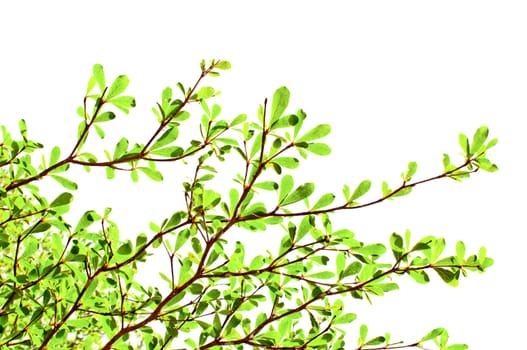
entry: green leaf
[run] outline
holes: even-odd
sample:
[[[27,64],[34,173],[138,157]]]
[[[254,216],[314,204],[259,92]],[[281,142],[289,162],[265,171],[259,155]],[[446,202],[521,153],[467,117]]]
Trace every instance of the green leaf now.
[[[343,252],[339,252],[336,257],[336,271],[339,278],[339,280],[343,278],[342,273],[344,269],[346,261],[346,257],[344,253]]]
[[[416,172],[417,168],[417,163],[415,162],[409,162],[408,165],[408,169],[406,173],[403,178],[404,181],[410,181],[413,176]]]
[[[353,313],[349,313],[342,315],[334,319],[332,323],[335,324],[348,324],[354,321],[357,317],[357,315]]]
[[[60,154],[61,152],[59,147],[57,146],[56,146],[52,149],[49,161],[49,166],[52,166],[58,162],[60,158]]]
[[[470,151],[469,142],[467,136],[463,134],[459,134],[459,143],[463,151],[463,154],[467,157],[471,156],[470,155]]]
[[[316,203],[311,209],[312,211],[325,207],[329,205],[333,202],[336,197],[334,194],[328,193],[329,194],[324,194]]]
[[[425,271],[419,270],[409,270],[408,273],[415,281],[421,284],[425,284],[429,282],[429,277],[426,273]]]
[[[260,202],[257,203],[253,204],[247,208],[243,210],[243,216],[249,216],[254,215],[259,216],[267,214],[267,210],[264,203]]]
[[[228,264],[227,263],[228,270],[234,272],[239,271],[243,268],[244,262],[245,252],[243,244],[241,242],[237,241],[235,244],[235,249],[233,253],[230,257]]]
[[[108,91],[108,93],[106,97],[107,100],[110,100],[115,97],[119,95],[125,91],[129,83],[129,81],[128,77],[124,75],[119,75],[112,84]]]
[[[488,128],[485,126],[481,126],[483,127],[478,128],[473,137],[473,140],[470,148],[470,152],[471,154],[475,154],[482,150],[484,144],[488,136],[489,132]]]
[[[444,238],[437,238],[432,244],[432,250],[431,261],[429,262],[433,262],[437,260],[440,256],[444,250],[446,244]]]
[[[110,167],[107,167],[105,168],[107,179],[113,179],[115,176],[115,169]]]
[[[203,208],[206,209],[211,209],[216,206],[220,202],[221,198],[220,194],[212,190],[211,190],[206,189],[203,193]]]
[[[289,114],[281,117],[273,123],[271,125],[270,129],[272,130],[289,127],[293,126],[297,124],[299,120],[298,116],[297,116],[293,114]]]
[[[455,278],[455,274],[451,271],[443,268],[435,267],[434,270],[441,278],[444,282],[450,284]]]
[[[329,134],[331,130],[331,126],[328,124],[321,124],[312,129],[299,139],[298,138],[297,142],[307,142],[319,139],[324,137]]]
[[[127,114],[129,113],[129,108],[132,108],[136,106],[136,102],[134,98],[130,96],[120,96],[114,98],[110,101],[109,102],[118,108],[122,111]]]
[[[139,177],[137,169],[133,169],[130,173],[131,178],[134,183],[137,183],[139,181]]]
[[[295,203],[304,199],[310,196],[314,191],[315,187],[314,183],[306,183],[298,187],[283,200],[280,204],[282,206],[286,206]]]
[[[129,240],[122,244],[121,244],[117,250],[117,254],[125,256],[131,255],[133,251],[133,247],[132,244]]]
[[[78,222],[76,227],[75,228],[74,232],[78,232],[81,230],[85,229],[91,225],[96,221],[101,219],[101,216],[91,209],[90,211],[85,212]]]
[[[468,345],[464,344],[452,344],[454,345],[449,345],[449,346],[444,349],[446,350],[464,350],[469,349]]]
[[[102,65],[98,64],[95,64],[93,67],[93,74],[101,92],[102,93],[106,86],[105,79],[104,71]]]
[[[257,255],[259,256],[254,257],[249,266],[249,269],[252,270],[258,270],[263,267],[265,263],[265,258],[261,255]]]
[[[143,247],[144,247],[148,240],[148,238],[146,234],[144,233],[140,233],[136,238],[136,251],[137,251]]]
[[[175,246],[175,251],[179,250],[182,246],[186,243],[190,236],[190,230],[186,229],[185,229],[178,233]]]
[[[291,157],[281,157],[277,158],[274,158],[272,162],[277,164],[283,167],[290,169],[294,169],[298,167],[299,163],[300,163],[298,159]]]
[[[33,233],[43,232],[45,231],[51,227],[51,225],[46,222],[41,222],[30,231]]]
[[[94,76],[91,76],[89,80],[88,81],[86,92],[86,95],[88,95],[92,90],[96,83],[96,80]]]
[[[495,138],[488,142],[488,143],[485,147],[486,151],[487,150],[493,147],[498,143],[498,139]]]
[[[314,217],[310,215],[308,216],[304,216],[299,225],[297,235],[297,240],[295,241],[300,241],[309,231],[313,229],[314,225]]]
[[[76,183],[70,180],[60,176],[56,175],[50,175],[51,177],[64,187],[69,190],[77,190],[78,186]]]
[[[161,97],[162,105],[162,109],[166,111],[169,107],[169,105],[172,99],[173,90],[169,87],[166,87],[162,92],[162,99]]]
[[[382,336],[378,336],[366,342],[364,345],[372,346],[373,345],[379,345],[385,342],[385,338]]]
[[[174,229],[181,221],[182,216],[181,212],[175,212],[168,221],[164,226],[163,224],[163,229],[165,232]]]
[[[334,277],[335,275],[333,272],[329,271],[321,271],[323,272],[319,272],[307,275],[307,277],[315,279],[330,279]]]
[[[481,246],[478,252],[478,256],[480,261],[484,260],[486,258],[487,252],[486,247],[482,246],[482,248]]]
[[[412,188],[414,187],[406,187],[401,189],[400,189],[395,192],[392,197],[392,198],[399,197],[406,195],[407,195],[412,192]]]
[[[240,196],[237,190],[233,188],[231,188],[230,192],[229,190],[230,207],[229,205],[230,214],[232,215],[240,198]]]
[[[192,261],[188,258],[184,258],[182,264],[181,263],[180,274],[178,280],[178,285],[181,286],[191,278],[193,274],[193,272],[191,268],[192,266]]]
[[[114,113],[110,111],[108,111],[100,114],[96,117],[95,122],[105,122],[113,120],[116,117]]]
[[[198,91],[197,96],[198,99],[207,99],[213,96],[214,96],[215,92],[214,88],[213,88],[209,86],[204,86],[206,87],[203,87]]]
[[[284,85],[276,90],[273,96],[272,102],[271,113],[270,125],[271,125],[280,118],[289,104],[290,94],[289,90]]]
[[[259,133],[256,137],[251,148],[250,157],[251,158],[252,158],[261,150],[262,146],[262,133]]]
[[[405,246],[406,248],[404,249],[409,249],[411,240],[411,231],[407,229],[405,232],[405,236],[404,238],[405,242]]]
[[[292,190],[294,183],[293,177],[290,175],[285,175],[282,179],[280,185],[279,199],[279,203],[281,203],[290,192]]]
[[[151,154],[157,155],[170,158],[176,158],[182,156],[184,152],[183,148],[182,148],[178,146],[169,146],[164,148],[158,149],[151,151]]]
[[[345,184],[343,186],[342,192],[344,196],[344,197],[347,201],[349,197],[350,199],[350,190],[349,185]]]
[[[277,154],[275,153],[279,151],[278,150],[282,147],[282,139],[277,137],[272,143],[271,146],[271,150],[269,154],[272,155]]]
[[[162,147],[176,140],[179,134],[179,131],[177,127],[172,126],[167,129],[154,143],[151,147],[152,150],[154,150]]]
[[[128,147],[129,143],[129,142],[125,137],[121,138],[119,142],[117,143],[114,151],[113,160],[116,160],[120,158],[126,151]]]
[[[35,238],[31,236],[29,239],[24,240],[24,251],[22,255],[19,257],[23,259],[34,255],[37,251],[39,247],[39,241]],[[38,229],[38,225],[33,231],[34,232],[43,232],[48,229],[50,226],[48,223],[48,227],[44,229]]]
[[[368,332],[368,328],[367,325],[363,324],[360,327],[359,334],[360,332],[360,340],[359,345],[365,344],[367,336]]]
[[[371,186],[371,181],[369,180],[363,180],[357,187],[350,198],[349,197],[348,202],[351,202],[357,199],[366,194],[369,190]]]
[[[396,233],[392,233],[391,237],[390,238],[390,245],[395,258],[398,260],[400,259],[404,251],[404,245],[403,238],[399,235]]]
[[[385,198],[393,192],[386,181],[383,181],[381,189],[382,189],[382,193]]]
[[[79,159],[93,163],[96,163],[97,161],[97,160],[96,156],[91,153],[88,152],[84,152],[78,155]]]
[[[443,328],[437,328],[431,331],[421,338],[421,342],[434,339],[441,335],[445,332],[445,329]]]
[[[225,144],[228,145],[235,146],[239,146],[239,141],[232,138],[215,138],[216,142],[220,142]]]
[[[372,286],[376,287],[380,287],[383,292],[387,292],[392,291],[400,289],[399,288],[398,284],[394,283],[377,283]]]
[[[449,178],[450,178],[456,181],[461,182],[463,178],[468,178],[470,177],[470,173],[466,172],[462,171],[457,171],[450,174],[449,173]]]
[[[456,258],[457,258],[459,263],[463,263],[464,261],[465,254],[466,250],[465,249],[465,245],[462,241],[458,241],[456,244]]]
[[[279,332],[284,335],[289,334],[287,333],[291,331],[291,327],[293,319],[288,317],[285,317],[279,322],[278,329]]]
[[[255,183],[253,186],[256,188],[258,188],[270,191],[274,191],[278,189],[279,187],[279,186],[276,182],[272,181],[263,181],[265,182]]]
[[[360,272],[362,268],[362,264],[360,262],[356,261],[353,262],[347,266],[343,272],[341,277],[343,278],[348,276],[352,276]]]
[[[223,70],[227,70],[231,68],[231,63],[229,61],[223,60],[218,62],[214,65],[214,69],[215,68]]]
[[[93,125],[95,129],[98,136],[102,139],[106,136],[105,135],[104,130],[100,127],[97,125],[95,124]]]
[[[52,201],[49,207],[52,208],[66,205],[72,202],[73,200],[73,196],[71,193],[65,192],[63,193],[62,193],[56,198]]]
[[[27,127],[26,123],[24,119],[20,119],[18,123],[20,133],[24,140],[28,139],[27,138]]]
[[[155,181],[163,181],[163,177],[161,173],[161,172],[158,171],[150,168],[144,167],[140,167],[136,169],[138,169],[145,174],[151,179]]]
[[[317,155],[324,156],[329,155],[331,152],[331,148],[327,145],[323,143],[309,143],[306,149],[310,152]]]
[[[77,137],[79,140],[79,149],[83,146],[87,138],[88,133],[87,126],[87,122],[85,121],[83,121],[79,123],[78,128],[78,132]]]
[[[245,114],[240,114],[231,121],[230,126],[234,126],[239,124],[245,122],[247,118],[247,115]]]
[[[448,154],[444,153],[442,163],[443,161],[443,167],[445,172],[448,172],[454,169],[456,167],[451,164],[450,158]]]
[[[214,104],[212,108],[211,117],[212,120],[214,120],[218,117],[221,112],[221,107],[219,105],[215,104]],[[225,127],[227,126],[226,122],[223,123],[225,123]],[[221,121],[217,123],[224,122],[222,121]]]
[[[366,245],[362,247],[356,248],[356,251],[367,256],[380,256],[386,252],[386,248],[383,244],[377,243],[374,244]]]
[[[419,242],[415,245],[414,246],[411,250],[412,251],[426,250],[430,249],[430,242],[425,242],[427,243],[420,241],[422,242]]]
[[[491,163],[488,159],[481,156],[482,157],[478,157],[474,162],[478,168],[488,172],[494,172],[498,170],[498,168],[495,164]]]

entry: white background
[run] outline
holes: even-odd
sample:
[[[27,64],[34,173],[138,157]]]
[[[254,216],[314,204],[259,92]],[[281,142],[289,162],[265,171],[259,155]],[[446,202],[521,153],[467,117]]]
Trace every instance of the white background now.
[[[232,61],[233,69],[216,79],[205,82],[223,90],[216,102],[222,106],[225,119],[244,112],[254,116],[259,103],[281,85],[288,86],[292,94],[290,112],[300,107],[307,111],[310,125],[329,122],[334,129],[327,140],[334,152],[326,158],[312,157],[294,173],[297,181],[316,181],[318,190],[339,193],[344,182],[353,187],[366,177],[374,181],[372,199],[380,194],[380,182],[387,179],[395,188],[400,173],[411,159],[419,163],[417,179],[440,174],[442,154],[448,151],[456,162],[458,132],[471,134],[480,126],[485,124],[500,141],[489,157],[501,168],[497,174],[479,173],[461,184],[446,179],[416,188],[411,196],[358,211],[335,214],[335,225],[350,228],[363,242],[387,242],[390,234],[410,229],[416,239],[429,234],[446,237],[451,253],[457,240],[465,241],[470,254],[484,244],[497,263],[483,275],[472,274],[456,288],[447,287],[434,275],[431,284],[423,286],[401,280],[402,289],[375,300],[373,306],[359,305],[357,300],[349,300],[350,310],[359,310],[359,320],[349,326],[353,339],[361,322],[369,323],[372,335],[391,331],[394,339],[415,340],[435,326],[447,327],[454,341],[469,343],[472,349],[520,349],[518,342],[525,329],[525,248],[526,242],[524,137],[527,84],[527,9],[521,1],[496,1],[319,1],[267,1],[263,2],[219,1],[179,2],[91,1],[87,2],[31,1],[0,4],[0,122],[16,133],[16,122],[22,117],[28,122],[30,137],[45,144],[48,153],[54,144],[62,146],[64,155],[73,144],[79,120],[74,110],[81,104],[93,63],[103,64],[109,80],[122,73],[129,76],[131,83],[128,93],[136,97],[139,106],[108,128],[108,137],[96,146],[112,150],[116,140],[125,135],[138,142],[144,142],[155,121],[150,109],[160,98],[161,89],[180,81],[189,86],[198,76],[200,59],[220,58]],[[148,221],[159,222],[177,209],[166,193],[177,195],[185,175],[168,171],[166,183],[152,186],[147,180],[133,185],[125,175],[109,183],[101,172],[86,174],[75,168],[74,174],[82,174],[72,214],[111,206],[124,234],[132,235],[148,230]],[[60,191],[47,180],[40,185],[55,195]]]

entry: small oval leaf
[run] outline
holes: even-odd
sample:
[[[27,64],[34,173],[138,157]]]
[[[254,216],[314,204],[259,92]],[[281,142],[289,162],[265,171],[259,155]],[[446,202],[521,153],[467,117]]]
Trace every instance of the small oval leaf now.
[[[284,206],[292,204],[302,200],[310,196],[314,191],[315,187],[314,183],[305,183],[297,188],[285,198],[281,205]]]

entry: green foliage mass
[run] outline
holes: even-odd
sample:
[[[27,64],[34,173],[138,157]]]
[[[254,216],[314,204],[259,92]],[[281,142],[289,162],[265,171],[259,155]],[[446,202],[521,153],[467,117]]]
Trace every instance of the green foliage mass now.
[[[328,215],[338,211],[354,210],[409,194],[415,186],[444,178],[460,181],[479,170],[494,171],[498,168],[487,159],[486,153],[497,141],[488,139],[488,128],[478,128],[471,141],[464,135],[459,136],[463,157],[456,165],[446,153],[443,157],[443,173],[414,181],[418,165],[411,161],[395,188],[384,181],[375,200],[361,201],[373,186],[369,179],[352,186],[344,185],[341,194],[315,194],[315,182],[299,183],[288,173],[308,157],[329,155],[330,147],[321,141],[332,129],[326,123],[305,130],[306,114],[300,109],[294,113],[286,113],[291,93],[284,86],[276,90],[269,105],[265,99],[254,121],[243,114],[229,120],[221,119],[221,107],[209,101],[219,93],[211,86],[202,86],[202,80],[230,68],[229,61],[214,60],[201,63],[201,75],[191,88],[177,83],[178,96],[167,86],[153,111],[158,125],[142,144],[133,144],[124,136],[113,148],[98,156],[83,149],[92,133],[104,138],[104,126],[135,106],[135,99],[124,94],[130,81],[123,74],[108,84],[102,65],[95,64],[81,108],[76,143],[66,152],[55,146],[36,166],[32,155],[42,151],[42,145],[29,139],[25,122],[19,121],[20,136],[15,137],[3,126],[0,147],[0,349],[240,349],[249,347],[263,349],[380,349],[411,348],[466,349],[464,344],[448,344],[448,332],[440,327],[409,343],[391,340],[390,334],[370,336],[366,325],[354,325],[353,300],[365,300],[398,289],[397,278],[405,275],[419,283],[428,283],[433,272],[446,283],[456,287],[461,277],[472,271],[482,272],[494,263],[482,247],[477,254],[467,255],[463,242],[456,242],[454,255],[445,254],[445,239],[431,236],[415,240],[409,232],[393,233],[385,243],[364,243],[347,228],[335,229]],[[86,168],[105,167],[108,180],[118,171],[128,171],[135,183],[141,178],[162,181],[164,176],[155,166],[161,162],[192,161],[195,166],[180,191],[185,203],[161,222],[150,224],[151,232],[123,239],[107,208],[102,214],[88,209],[78,222],[66,222],[64,216],[73,204],[77,183],[67,175],[70,167],[80,165]],[[135,277],[139,270],[149,268],[148,257],[159,253],[169,256],[171,275],[160,274],[167,290],[137,282]],[[251,256],[242,242],[233,242],[230,235],[236,228],[251,231],[253,242],[265,230],[279,241],[274,250]],[[234,186],[225,192],[210,185],[217,172],[216,163],[233,158],[243,163],[234,178]],[[194,119],[187,109],[192,103],[202,107],[198,136],[188,142],[178,141],[181,133],[190,134],[186,122]],[[46,176],[55,180],[67,190],[51,201],[39,194],[37,182]],[[349,338],[358,339],[357,344],[349,344]]]

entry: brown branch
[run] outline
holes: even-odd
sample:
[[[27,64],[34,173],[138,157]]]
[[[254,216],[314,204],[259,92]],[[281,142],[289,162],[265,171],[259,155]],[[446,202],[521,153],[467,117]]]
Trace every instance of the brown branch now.
[[[354,205],[348,202],[338,206],[329,208],[310,211],[294,212],[278,212],[279,206],[272,211],[267,213],[242,217],[237,217],[237,223],[240,222],[255,220],[270,217],[293,217],[322,214],[331,213],[342,210],[351,210],[358,209],[374,205],[382,202],[395,196],[400,192],[407,188],[411,188],[415,186],[439,179],[448,177],[454,173],[464,168],[474,160],[472,159],[468,159],[461,165],[450,171],[428,178],[422,180],[409,183],[404,182],[400,187],[388,194],[378,199],[362,204]],[[469,172],[469,173],[476,172],[477,168]]]

